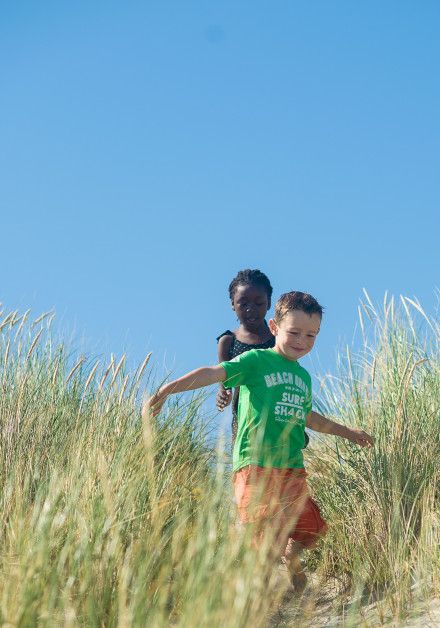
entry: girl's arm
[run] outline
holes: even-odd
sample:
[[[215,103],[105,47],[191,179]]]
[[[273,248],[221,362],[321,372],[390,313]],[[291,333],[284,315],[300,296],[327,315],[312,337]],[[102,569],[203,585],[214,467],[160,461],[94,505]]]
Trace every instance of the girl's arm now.
[[[229,361],[229,353],[231,345],[233,341],[233,336],[228,334],[223,336],[219,338],[217,345],[217,351],[219,362]],[[216,401],[217,410],[222,411],[228,406],[231,401],[232,397],[232,389],[226,389],[220,384],[217,394]]]
[[[223,335],[223,336],[219,338],[217,345],[217,351],[219,362],[229,361],[229,353],[233,340],[233,335]]]
[[[142,410],[142,414],[144,418],[151,411],[155,417],[158,414],[168,395],[200,388],[219,382],[225,381],[226,377],[226,372],[223,367],[218,365],[210,367],[202,367],[188,373],[180,378],[168,383],[163,386],[151,397],[145,403]]]
[[[313,411],[306,417],[306,426],[311,429],[318,432],[339,436],[347,439],[363,447],[367,446],[370,447],[374,445],[374,438],[364,431],[357,429],[348,427],[333,421]]]

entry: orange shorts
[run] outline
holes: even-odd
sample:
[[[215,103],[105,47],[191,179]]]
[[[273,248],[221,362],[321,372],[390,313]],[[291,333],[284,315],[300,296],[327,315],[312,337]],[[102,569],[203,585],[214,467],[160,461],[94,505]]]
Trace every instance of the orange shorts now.
[[[318,506],[310,496],[306,480],[307,475],[304,469],[288,469],[268,468],[250,465],[243,468],[234,474],[233,481],[236,502],[241,523],[252,523],[256,525],[254,535],[254,543],[258,543],[266,532],[270,532],[276,547],[276,552],[283,556],[290,538],[306,547],[312,547],[327,530],[327,525],[321,516]]]

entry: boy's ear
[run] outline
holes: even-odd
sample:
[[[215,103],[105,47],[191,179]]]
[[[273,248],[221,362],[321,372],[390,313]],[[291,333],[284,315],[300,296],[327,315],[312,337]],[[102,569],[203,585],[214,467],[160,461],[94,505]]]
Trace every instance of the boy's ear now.
[[[270,332],[271,330],[272,335],[276,336],[278,331],[278,327],[274,319],[270,319],[268,324],[269,326]]]

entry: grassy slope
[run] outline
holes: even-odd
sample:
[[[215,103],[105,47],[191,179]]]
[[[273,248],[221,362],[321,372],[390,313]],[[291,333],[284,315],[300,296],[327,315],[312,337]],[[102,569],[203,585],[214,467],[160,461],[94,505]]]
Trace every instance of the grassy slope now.
[[[277,583],[267,586],[263,550],[258,557],[249,551],[245,532],[235,526],[225,455],[207,448],[198,396],[187,403],[175,402],[156,424],[140,424],[139,395],[145,364],[135,373],[125,373],[123,360],[105,365],[80,359],[75,365],[63,346],[54,346],[46,318],[35,324],[14,314],[3,318],[1,346],[0,451],[0,621],[14,625],[101,625],[264,626],[278,604],[282,590]],[[307,454],[312,487],[332,528],[326,539],[308,558],[309,570],[314,573],[316,599],[310,599],[307,613],[313,616],[325,583],[337,579],[345,593],[335,598],[335,615],[349,597],[353,602],[349,612],[354,622],[359,621],[359,605],[374,596],[383,616],[403,617],[414,600],[430,596],[438,581],[439,514],[437,484],[440,454],[438,329],[432,321],[417,329],[408,309],[418,309],[406,300],[400,313],[394,313],[393,301],[388,301],[379,315],[368,301],[363,308],[369,319],[364,353],[345,362],[340,379],[325,383],[320,393],[322,406],[330,414],[374,432],[378,444],[372,453],[329,439],[315,441]],[[298,609],[290,618],[297,626],[303,611]]]

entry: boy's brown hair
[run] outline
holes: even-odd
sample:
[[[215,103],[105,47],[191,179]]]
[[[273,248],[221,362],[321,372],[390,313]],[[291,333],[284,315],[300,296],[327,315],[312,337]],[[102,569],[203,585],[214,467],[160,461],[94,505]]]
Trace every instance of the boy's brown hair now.
[[[282,294],[275,305],[274,320],[278,325],[288,312],[296,310],[302,311],[310,315],[317,314],[322,318],[324,308],[318,302],[311,294],[296,291],[292,291],[287,293]]]

